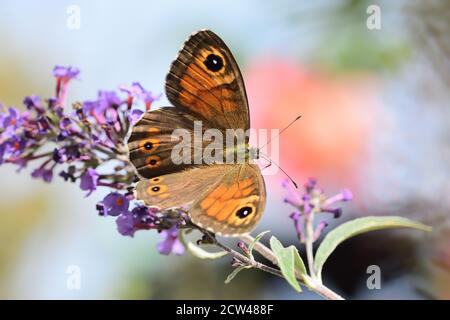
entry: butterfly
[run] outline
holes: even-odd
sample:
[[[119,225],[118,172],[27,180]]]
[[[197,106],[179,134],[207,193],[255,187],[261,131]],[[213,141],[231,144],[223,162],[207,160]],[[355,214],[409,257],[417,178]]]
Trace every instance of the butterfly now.
[[[173,137],[174,130],[182,128],[193,135],[195,121],[201,121],[204,129],[215,128],[224,132],[228,129],[239,129],[246,130],[250,128],[250,118],[247,97],[242,75],[230,50],[218,35],[208,30],[201,30],[191,35],[185,42],[172,64],[166,78],[165,89],[168,99],[173,106],[146,112],[133,127],[128,141],[129,157],[141,179],[135,187],[136,198],[143,201],[146,205],[166,209],[189,205],[188,215],[193,223],[216,234],[227,236],[235,236],[249,232],[256,226],[264,211],[266,200],[265,184],[259,167],[252,161],[251,150],[247,140],[241,145],[234,146],[232,153],[243,147],[246,157],[244,163],[174,163],[171,154],[178,140]],[[205,149],[205,144],[201,144],[200,148]]]

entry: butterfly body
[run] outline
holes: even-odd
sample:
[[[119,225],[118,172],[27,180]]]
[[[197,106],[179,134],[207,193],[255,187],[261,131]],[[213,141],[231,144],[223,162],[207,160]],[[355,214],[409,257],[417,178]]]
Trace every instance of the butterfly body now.
[[[248,104],[243,79],[236,62],[227,46],[219,37],[209,30],[202,30],[192,35],[185,43],[171,67],[166,79],[166,93],[173,107],[164,107],[157,110],[146,112],[133,128],[128,144],[130,159],[141,179],[136,186],[136,197],[150,206],[157,206],[164,209],[185,205],[189,206],[189,216],[194,223],[217,234],[232,236],[250,232],[259,220],[264,210],[266,197],[264,181],[258,166],[252,162],[260,155],[258,150],[250,147],[247,133],[250,126],[250,118]],[[217,140],[218,132],[225,138]]]

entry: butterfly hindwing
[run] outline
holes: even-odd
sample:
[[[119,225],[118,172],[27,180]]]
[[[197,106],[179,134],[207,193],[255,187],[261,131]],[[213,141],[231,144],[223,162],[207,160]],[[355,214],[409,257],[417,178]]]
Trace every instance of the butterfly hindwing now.
[[[164,210],[169,208],[182,206],[191,204],[196,199],[204,192],[211,188],[226,174],[233,169],[233,165],[216,165],[212,166],[205,166],[192,168],[177,172],[154,177],[149,179],[144,179],[138,182],[135,189],[137,198],[149,206],[156,206]]]
[[[252,230],[260,219],[264,210],[266,198],[265,187],[264,181],[258,167],[253,164],[242,164],[233,166],[233,169],[228,171],[214,186],[200,196],[190,209],[189,214],[194,223],[218,234],[230,236],[246,233]]]

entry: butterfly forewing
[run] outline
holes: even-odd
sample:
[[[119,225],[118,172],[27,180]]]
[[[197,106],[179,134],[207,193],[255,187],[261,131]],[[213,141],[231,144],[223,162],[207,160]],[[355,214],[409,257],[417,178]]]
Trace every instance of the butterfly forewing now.
[[[177,172],[193,166],[194,150],[191,149],[189,154],[187,154],[187,159],[180,164],[173,161],[172,150],[180,141],[179,137],[174,136],[174,130],[181,129],[193,134],[194,119],[190,114],[184,113],[172,107],[165,107],[154,111],[144,113],[144,115],[134,126],[128,141],[129,156],[130,160],[141,177],[150,178],[173,172]]]
[[[236,128],[248,129],[250,125],[247,97],[241,73],[231,52],[222,40],[215,34],[207,29],[194,34],[186,41],[177,58],[172,64],[166,79],[166,93],[169,100],[175,107],[193,112],[206,121],[210,127],[219,129]]]

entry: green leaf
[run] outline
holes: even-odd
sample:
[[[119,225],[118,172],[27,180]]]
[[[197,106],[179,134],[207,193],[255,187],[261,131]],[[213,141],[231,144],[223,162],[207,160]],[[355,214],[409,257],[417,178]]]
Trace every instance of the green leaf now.
[[[315,269],[320,279],[324,263],[339,244],[349,238],[366,232],[383,229],[404,227],[402,228],[411,228],[430,232],[432,228],[421,223],[410,220],[402,217],[392,216],[378,217],[370,216],[352,220],[337,227],[325,236],[318,249],[315,256]]]
[[[264,231],[257,235],[252,242],[252,243],[249,244],[248,249],[251,257],[253,260],[253,257],[252,252],[256,243],[259,242],[262,237],[266,234],[270,232],[270,231],[266,230],[268,231]]]
[[[229,253],[225,251],[213,252],[209,252],[190,242],[186,241],[183,234],[181,230],[180,230],[178,234],[179,239],[180,241],[191,254],[198,258],[203,259],[217,259],[222,257],[228,254]]]
[[[306,268],[303,261],[300,256],[298,251],[295,247],[291,245],[288,249],[292,248],[292,249],[294,252],[294,260],[295,270],[297,271],[298,275],[302,277],[307,274]]]
[[[225,281],[225,284],[229,284],[239,272],[245,269],[249,269],[252,267],[248,266],[238,266],[240,267],[236,267],[228,276]]]
[[[280,268],[281,272],[286,280],[297,292],[301,292],[302,290],[296,278],[296,267],[301,275],[306,272],[305,267],[298,253],[297,249],[293,246],[287,247],[289,248],[284,248],[278,239],[272,236],[270,240],[270,244],[271,248],[277,259],[278,265]]]

